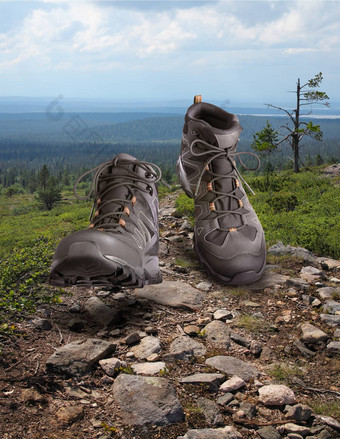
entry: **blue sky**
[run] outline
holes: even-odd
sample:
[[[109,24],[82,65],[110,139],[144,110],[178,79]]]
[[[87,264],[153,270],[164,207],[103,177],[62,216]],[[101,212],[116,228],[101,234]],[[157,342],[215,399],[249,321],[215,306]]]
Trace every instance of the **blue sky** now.
[[[340,1],[323,0],[201,1],[61,1],[0,1],[0,96],[62,96],[76,98],[104,98],[115,100],[144,99],[157,100],[186,99],[200,93],[207,100],[220,100],[232,103],[263,103],[284,104],[294,98],[286,92],[294,89],[298,76],[303,82],[322,70],[324,79],[321,89],[328,93],[332,102],[340,102]]]

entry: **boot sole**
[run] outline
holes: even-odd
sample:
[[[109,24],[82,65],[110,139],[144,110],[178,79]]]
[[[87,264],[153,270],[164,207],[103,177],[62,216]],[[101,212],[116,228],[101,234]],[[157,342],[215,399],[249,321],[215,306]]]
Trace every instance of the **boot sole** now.
[[[108,255],[103,255],[94,243],[88,242],[83,244],[83,249],[77,248],[77,252],[72,251],[72,246],[71,244],[67,257],[53,261],[50,273],[49,284],[60,287],[79,286],[85,286],[89,287],[98,286],[114,287],[137,288],[141,288],[145,285],[162,283],[162,276],[158,267],[158,256],[149,256],[146,261],[143,268],[129,265],[127,262],[120,258]]]

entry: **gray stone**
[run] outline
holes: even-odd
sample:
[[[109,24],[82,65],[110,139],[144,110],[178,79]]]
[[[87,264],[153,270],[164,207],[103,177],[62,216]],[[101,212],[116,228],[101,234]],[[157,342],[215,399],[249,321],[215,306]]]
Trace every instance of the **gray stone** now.
[[[76,332],[80,331],[85,328],[86,321],[83,320],[78,318],[74,318],[69,321],[68,326],[71,331],[75,331]]]
[[[71,406],[67,407],[61,407],[55,414],[57,421],[64,425],[68,425],[73,423],[84,416],[84,410],[82,406]]]
[[[296,399],[294,393],[291,389],[284,385],[272,385],[266,385],[258,389],[259,395],[259,401],[267,406],[281,406],[289,404],[290,405],[296,403]]]
[[[151,376],[156,375],[162,371],[167,373],[166,365],[165,363],[160,361],[161,362],[152,362],[140,363],[132,364],[132,368],[134,372],[138,375],[147,375]]]
[[[316,258],[311,252],[304,248],[300,247],[294,247],[290,245],[285,246],[281,241],[278,241],[277,243],[272,246],[268,249],[268,254],[279,255],[285,255],[290,254],[300,258],[306,261],[313,262],[317,259]]]
[[[190,430],[183,436],[178,436],[177,439],[242,439],[242,435],[236,431],[233,427],[227,426],[223,428],[211,429],[212,428],[203,429],[196,429]]]
[[[135,344],[140,341],[141,337],[140,337],[139,333],[135,332],[130,334],[125,338],[125,342],[127,345],[131,345]]]
[[[288,278],[286,282],[287,287],[288,286],[292,286],[300,290],[301,290],[305,291],[309,289],[310,285],[309,283],[304,280],[300,278]]]
[[[288,439],[303,439],[303,436],[299,435],[301,434],[294,433],[290,433],[287,435]]]
[[[324,273],[320,270],[312,266],[305,266],[307,267],[303,267],[300,272],[300,277],[308,282],[315,282],[315,281],[320,279],[321,278],[325,278],[325,277]]]
[[[318,259],[317,257],[317,262],[321,264],[322,267],[326,269],[331,270],[335,269],[340,268],[340,261],[338,260],[333,259],[324,257],[319,257]]]
[[[326,348],[328,352],[332,353],[333,354],[340,354],[340,341],[333,341],[329,343]]]
[[[231,356],[216,356],[207,359],[205,363],[225,373],[229,376],[237,375],[245,381],[247,382],[253,378],[257,378],[260,374],[260,373],[254,366],[236,358]]]
[[[230,378],[230,379],[226,381],[220,386],[219,390],[223,392],[232,392],[237,390],[245,386],[246,384],[246,382],[241,378],[235,375]]]
[[[214,312],[214,319],[217,320],[223,320],[221,321],[231,320],[233,317],[233,315],[231,311],[224,309],[220,309]]]
[[[340,423],[335,419],[331,417],[327,416],[318,415],[317,418],[320,419],[323,423],[327,425],[333,429],[337,431],[340,431]]]
[[[146,359],[151,355],[155,353],[159,353],[161,350],[161,344],[160,340],[156,337],[152,336],[148,336],[144,338],[143,338],[140,344],[136,346],[134,346],[131,350],[136,357],[140,359]]]
[[[329,300],[331,301],[327,301],[323,307],[323,312],[335,315],[336,314],[340,314],[340,302],[335,301],[333,300]]]
[[[266,270],[262,276],[260,280],[256,281],[256,282],[244,285],[243,288],[247,290],[260,290],[266,288],[272,288],[276,285],[283,285],[289,278],[289,276],[283,275],[270,271]]]
[[[219,320],[214,320],[204,327],[203,331],[204,331],[208,341],[212,343],[215,346],[227,350],[229,349],[231,344],[230,341],[230,330],[227,325],[223,322]]]
[[[81,311],[81,306],[78,304],[75,304],[71,305],[71,306],[69,310],[70,313],[80,313]]]
[[[329,336],[318,328],[313,325],[308,323],[305,323],[301,325],[301,329],[302,333],[301,339],[303,342],[312,343],[310,344],[321,342],[326,340],[330,337]]]
[[[234,395],[231,393],[226,393],[226,394],[219,397],[218,398],[216,402],[220,405],[227,405],[234,399]]]
[[[336,339],[340,339],[340,328],[339,328],[335,330],[334,333],[334,338]]]
[[[248,419],[251,419],[256,416],[257,411],[256,406],[256,405],[251,403],[245,402],[241,402],[240,405],[240,409]]]
[[[198,373],[184,377],[179,380],[180,383],[187,384],[197,384],[201,385],[202,384],[206,386],[212,391],[217,391],[221,383],[225,380],[225,376],[223,374],[215,373]]]
[[[249,349],[251,345],[251,342],[247,340],[247,339],[236,333],[231,331],[230,334],[230,339],[236,343]]]
[[[252,340],[250,347],[250,351],[253,355],[258,356],[260,355],[262,351],[262,347],[261,343],[255,340]]]
[[[202,411],[207,422],[210,424],[214,426],[220,426],[224,424],[223,416],[220,412],[218,405],[213,401],[207,398],[201,397],[200,396],[197,400],[197,404],[198,406]]]
[[[304,437],[305,436],[307,436],[310,432],[310,428],[292,423],[286,423],[288,424],[284,424],[284,429],[287,434],[291,433],[295,433],[299,434]]]
[[[91,297],[86,301],[84,305],[84,309],[89,313],[91,317],[95,322],[100,324],[104,326],[108,326],[119,318],[118,311],[113,309],[108,306],[101,300],[97,297]]]
[[[99,364],[104,371],[108,376],[113,377],[117,375],[119,371],[120,368],[124,366],[124,362],[121,362],[121,360],[117,358],[107,358],[109,359],[104,359],[99,361]]]
[[[317,289],[317,292],[322,300],[332,299],[335,295],[339,294],[340,296],[340,287],[325,287]]]
[[[196,285],[197,290],[198,289],[206,292],[209,292],[212,287],[212,283],[205,281],[203,281]]]
[[[328,325],[333,327],[338,326],[340,326],[340,315],[321,314],[320,315],[321,320],[325,322]]]
[[[42,318],[36,318],[31,321],[31,322],[34,327],[39,330],[48,330],[52,329],[52,325],[50,321],[46,319]]]
[[[164,281],[163,283],[154,285],[148,285],[141,289],[137,289],[133,290],[134,294],[138,297],[153,301],[160,304],[177,308],[199,309],[200,308],[205,297],[205,294],[198,290],[183,282],[177,281]]]
[[[125,374],[121,374],[116,379],[113,386],[113,394],[116,401],[119,405],[125,422],[130,425],[144,425],[149,424],[163,426],[183,421],[184,417],[184,413],[181,405],[177,398],[175,388],[166,378],[137,376]]]
[[[331,439],[332,436],[331,435],[327,430],[324,430],[322,431],[318,434],[317,439]]]
[[[197,336],[200,331],[200,327],[196,325],[188,325],[183,328],[185,333],[190,336]]]
[[[188,360],[194,357],[200,357],[206,355],[206,350],[205,346],[201,343],[194,340],[188,336],[180,336],[175,339],[170,345],[169,354],[164,355],[164,361],[184,360]]]
[[[75,376],[84,374],[90,370],[97,362],[111,354],[115,349],[115,345],[109,342],[98,339],[89,339],[85,340],[77,340],[59,348],[48,359],[46,365],[48,370],[69,375]]]
[[[257,430],[258,435],[263,439],[281,439],[281,436],[279,432],[272,426],[266,426]]]
[[[297,421],[306,421],[311,418],[312,412],[311,408],[304,404],[295,404],[297,405],[290,406],[286,411],[285,417],[288,419],[293,419]]]

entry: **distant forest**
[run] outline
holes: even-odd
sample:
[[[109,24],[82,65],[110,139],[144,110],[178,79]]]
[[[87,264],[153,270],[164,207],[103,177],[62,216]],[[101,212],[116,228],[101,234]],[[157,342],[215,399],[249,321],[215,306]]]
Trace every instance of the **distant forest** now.
[[[111,158],[119,152],[126,152],[142,160],[153,162],[160,166],[166,179],[170,182],[174,174],[176,161],[178,156],[184,117],[157,113],[67,113],[58,118],[58,115],[50,116],[43,113],[32,113],[28,114],[0,114],[0,185],[5,188],[16,184],[33,192],[39,171],[45,163],[50,171],[62,185],[70,185],[79,173]],[[319,123],[325,136],[321,143],[306,138],[301,152],[301,156],[306,165],[340,162],[340,119],[314,119],[314,123]],[[254,133],[262,129],[268,119],[274,128],[286,122],[283,117],[238,116],[243,129],[238,151],[251,151],[251,144]],[[288,169],[291,165],[291,149],[282,145],[281,150],[262,160],[261,173],[265,169]]]

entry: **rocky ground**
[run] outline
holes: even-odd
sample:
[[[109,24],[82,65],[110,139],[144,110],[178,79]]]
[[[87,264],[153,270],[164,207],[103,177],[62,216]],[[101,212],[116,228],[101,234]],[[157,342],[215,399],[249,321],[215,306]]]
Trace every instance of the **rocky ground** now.
[[[268,439],[323,439],[340,437],[339,415],[340,411],[340,262],[325,258],[319,258],[304,249],[277,244],[269,249],[266,273],[258,283],[239,288],[226,287],[218,282],[199,265],[192,248],[192,229],[186,218],[177,218],[174,207],[175,192],[161,201],[160,218],[161,237],[160,262],[164,283],[132,291],[105,291],[101,289],[72,288],[59,305],[42,307],[35,315],[20,325],[20,336],[11,339],[0,357],[0,438],[74,438],[171,439],[257,438]]]

